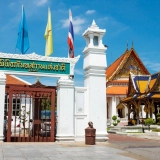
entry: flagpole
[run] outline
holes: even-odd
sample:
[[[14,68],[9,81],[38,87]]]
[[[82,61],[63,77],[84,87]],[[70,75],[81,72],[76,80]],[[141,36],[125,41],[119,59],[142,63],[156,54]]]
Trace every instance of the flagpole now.
[[[23,16],[23,11],[24,5],[22,3],[22,18]],[[21,54],[22,56],[22,52],[21,50]]]

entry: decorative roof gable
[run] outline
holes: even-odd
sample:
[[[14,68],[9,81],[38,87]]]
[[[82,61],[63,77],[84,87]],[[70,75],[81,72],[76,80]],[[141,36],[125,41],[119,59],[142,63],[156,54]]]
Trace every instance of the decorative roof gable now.
[[[106,69],[106,77],[107,81],[111,81],[117,79],[128,79],[129,77],[130,72],[134,74],[148,75],[150,74],[142,62],[133,48],[132,48],[128,51],[127,49],[124,54],[120,57]]]
[[[149,85],[149,87],[147,88],[149,88],[148,92],[160,92],[160,72],[157,73],[152,75],[151,78]]]
[[[129,97],[133,96],[136,92],[133,85],[131,77],[131,74],[129,77],[129,81],[128,90],[127,97]]]
[[[151,76],[149,75],[137,75],[131,74],[131,80],[134,88],[137,94],[146,93],[146,92],[148,89],[148,87],[150,79]]]
[[[125,98],[120,102],[126,102],[132,100],[130,99],[134,99],[153,98],[160,98],[160,72],[157,73],[152,75],[138,75],[130,74],[129,82],[129,86],[128,91],[127,98]]]

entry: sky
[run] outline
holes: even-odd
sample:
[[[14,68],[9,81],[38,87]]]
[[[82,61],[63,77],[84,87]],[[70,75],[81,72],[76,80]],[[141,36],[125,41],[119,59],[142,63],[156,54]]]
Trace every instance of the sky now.
[[[125,52],[127,44],[128,42],[128,49],[132,48],[132,41],[135,50],[144,64],[151,74],[160,71],[160,10],[159,12],[160,5],[160,1],[156,0],[4,0],[0,0],[1,11],[0,14],[0,52],[7,53],[15,53],[20,54],[19,49],[15,49],[18,36],[18,29],[21,18],[22,4],[24,5],[25,13],[27,22],[30,47],[26,54],[35,52],[36,54],[45,55],[45,43],[44,34],[47,22],[48,14],[48,7],[50,7],[52,18],[53,41],[54,53],[50,56],[57,57],[68,57],[68,47],[67,40],[69,24],[69,9],[71,9],[72,13],[74,32],[74,39],[75,57],[79,55],[81,56],[75,67],[75,79],[74,77],[75,86],[83,86],[84,77],[83,64],[83,50],[86,44],[85,40],[82,36],[83,32],[92,25],[93,18],[100,29],[106,29],[106,33],[103,38],[103,44],[107,44],[108,48],[106,52],[107,66],[111,64],[120,56]],[[39,80],[46,85],[56,85],[58,78],[47,78],[43,77]],[[38,77],[29,77],[19,76],[31,83],[35,83],[37,78]]]

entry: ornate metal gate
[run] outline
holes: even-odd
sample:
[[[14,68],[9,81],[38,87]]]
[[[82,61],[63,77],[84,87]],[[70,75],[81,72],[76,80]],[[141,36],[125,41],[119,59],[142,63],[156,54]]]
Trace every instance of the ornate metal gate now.
[[[43,85],[38,81],[36,84],[28,86],[11,85],[7,85],[6,88],[5,107],[6,115],[8,122],[7,132],[6,137],[6,141],[9,142],[54,142],[55,140],[55,95],[56,91],[55,87],[48,87]]]

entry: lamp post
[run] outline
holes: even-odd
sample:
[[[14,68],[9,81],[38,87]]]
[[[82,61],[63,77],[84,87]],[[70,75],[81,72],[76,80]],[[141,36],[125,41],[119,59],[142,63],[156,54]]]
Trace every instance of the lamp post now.
[[[138,96],[141,95],[140,86],[139,81],[139,77],[140,69],[137,65],[136,67],[138,80],[138,87],[139,89]],[[139,124],[139,109],[137,109],[137,124]]]
[[[142,133],[144,133],[143,120],[143,105],[141,105],[141,111],[142,115],[141,113],[142,117]]]

